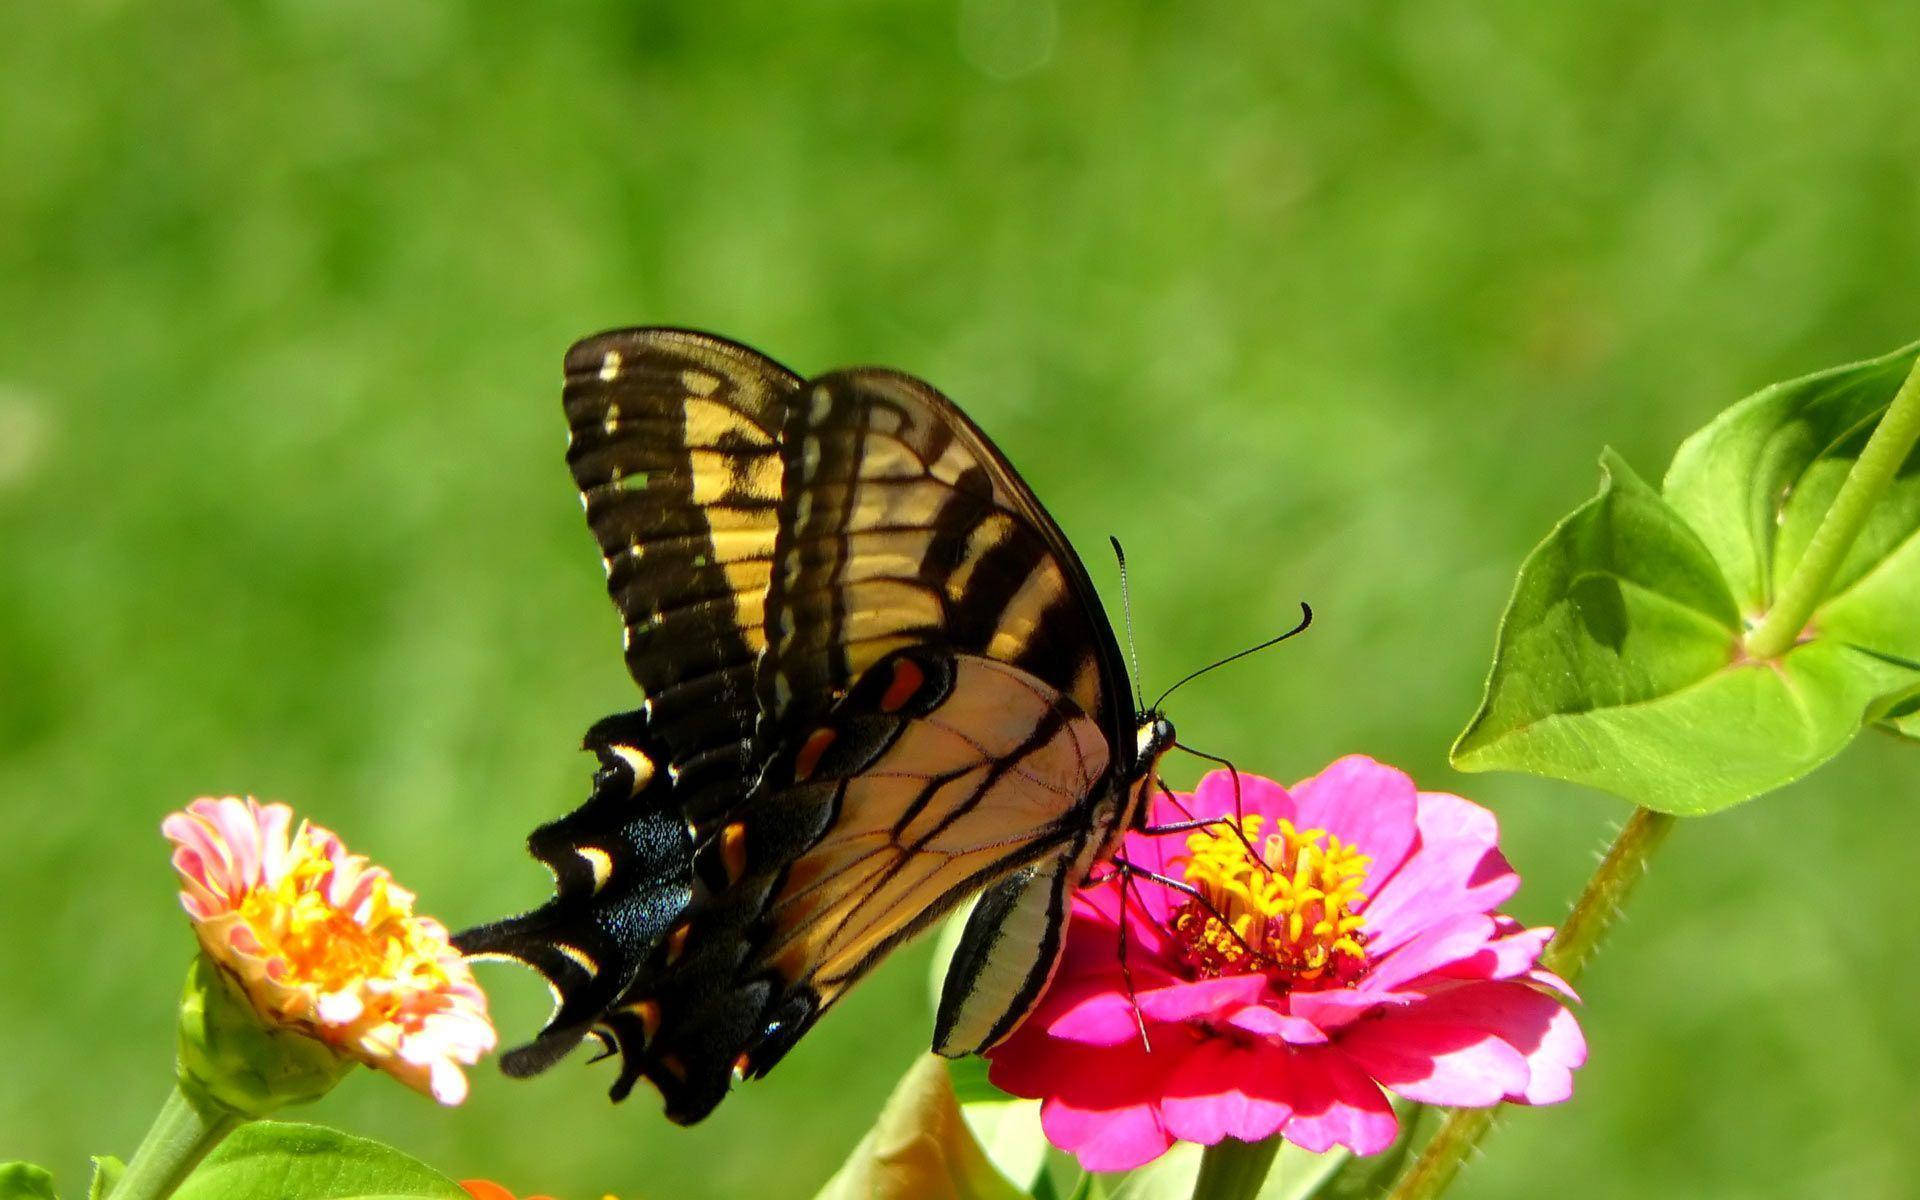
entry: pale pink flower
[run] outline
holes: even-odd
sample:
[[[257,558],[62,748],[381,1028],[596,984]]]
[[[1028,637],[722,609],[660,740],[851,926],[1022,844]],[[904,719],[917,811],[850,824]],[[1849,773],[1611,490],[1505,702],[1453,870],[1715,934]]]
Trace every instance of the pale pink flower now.
[[[1229,772],[1210,772],[1192,794],[1155,800],[1154,823],[1225,816],[1228,823],[1185,836],[1128,835],[1123,855],[1129,862],[1194,886],[1207,900],[1134,877],[1126,886],[1125,954],[1133,991],[1123,977],[1120,878],[1078,892],[1061,968],[1034,1013],[990,1055],[992,1082],[1015,1095],[1041,1099],[1044,1132],[1090,1170],[1122,1170],[1147,1162],[1179,1142],[1260,1141],[1277,1133],[1307,1149],[1376,1153],[1393,1142],[1397,1121],[1382,1089],[1436,1105],[1548,1104],[1566,1099],[1587,1050],[1563,982],[1537,965],[1552,929],[1526,929],[1494,909],[1513,894],[1520,880],[1499,851],[1493,814],[1455,795],[1419,792],[1407,774],[1357,755],[1290,789],[1253,775],[1240,775],[1241,829],[1234,828],[1235,785]]]
[[[163,820],[162,831],[175,845],[172,861],[182,881],[181,899],[206,955],[241,987],[268,1026],[297,1030],[448,1105],[461,1103],[468,1091],[462,1066],[474,1064],[496,1046],[484,995],[440,922],[413,914],[414,895],[394,882],[387,871],[348,851],[333,832],[304,821],[294,830],[288,806],[230,797],[200,799]]]

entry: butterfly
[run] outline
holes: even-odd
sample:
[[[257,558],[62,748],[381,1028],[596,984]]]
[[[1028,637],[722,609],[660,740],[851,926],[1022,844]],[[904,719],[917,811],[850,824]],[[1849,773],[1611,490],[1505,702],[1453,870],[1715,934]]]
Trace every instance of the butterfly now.
[[[923,380],[891,370],[861,367],[804,379],[747,346],[687,329],[630,328],[583,339],[565,355],[564,405],[571,433],[567,455],[624,629],[626,664],[644,699],[639,708],[595,723],[583,741],[600,763],[586,804],[531,834],[528,849],[553,872],[557,893],[541,908],[458,934],[463,953],[520,960],[547,978],[557,1002],[547,1026],[501,1061],[510,1076],[542,1072],[590,1035],[621,1060],[614,1100],[645,1078],[661,1092],[668,1118],[687,1125],[708,1115],[736,1080],[760,1076],[891,950],[978,893],[938,1002],[933,1048],[950,1056],[985,1050],[1007,1035],[1037,1000],[1059,959],[1071,894],[1142,819],[1149,785],[1175,731],[1154,706],[1137,710],[1114,631],[1075,550],[1005,457],[959,408]]]

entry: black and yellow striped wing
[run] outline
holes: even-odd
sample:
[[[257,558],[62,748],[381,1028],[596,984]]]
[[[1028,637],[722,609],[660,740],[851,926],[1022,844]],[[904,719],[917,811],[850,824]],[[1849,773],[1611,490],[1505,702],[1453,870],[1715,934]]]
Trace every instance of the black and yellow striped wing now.
[[[954,405],[920,380],[888,370],[837,371],[807,382],[746,347],[690,331],[638,329],[580,342],[566,357],[570,460],[625,628],[627,664],[645,699],[640,710],[598,724],[587,739],[603,764],[587,806],[535,833],[531,849],[555,871],[558,895],[539,910],[459,935],[466,952],[518,957],[546,975],[560,1002],[542,1035],[504,1060],[512,1074],[543,1069],[590,1032],[623,1057],[616,1098],[644,1077],[660,1088],[674,1120],[696,1121],[718,1103],[732,1078],[761,1074],[894,946],[984,887],[995,888],[989,913],[1019,910],[1035,928],[1020,954],[987,951],[1008,941],[997,928],[970,934],[983,951],[957,969],[941,1014],[941,1048],[968,1051],[1004,1034],[1050,971],[1066,891],[1113,840],[1139,774],[1131,705],[1112,631],[1074,551],[1005,460]]]

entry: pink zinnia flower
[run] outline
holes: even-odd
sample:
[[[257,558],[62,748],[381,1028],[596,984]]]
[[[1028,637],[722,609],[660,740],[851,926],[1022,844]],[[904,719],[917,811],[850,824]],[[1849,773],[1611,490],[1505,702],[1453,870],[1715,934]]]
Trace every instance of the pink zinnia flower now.
[[[198,800],[166,818],[161,830],[175,845],[172,861],[184,884],[180,895],[206,956],[239,985],[266,1025],[303,1033],[343,1055],[379,1069],[446,1104],[459,1104],[468,1092],[462,1065],[473,1065],[496,1045],[484,995],[441,923],[412,913],[414,896],[324,828],[303,821],[295,830],[288,806],[228,797]]]
[[[1224,816],[1225,823],[1183,836],[1127,835],[1124,859],[1191,886],[1200,897],[1133,877],[1124,933],[1132,995],[1121,968],[1121,879],[1079,891],[1061,968],[1035,1011],[989,1057],[991,1082],[1014,1095],[1042,1099],[1042,1125],[1049,1139],[1091,1170],[1128,1170],[1158,1156],[1178,1140],[1211,1145],[1229,1137],[1253,1143],[1277,1134],[1316,1153],[1340,1144],[1361,1155],[1382,1151],[1395,1139],[1396,1121],[1382,1088],[1416,1101],[1453,1107],[1564,1101],[1587,1051],[1563,982],[1536,964],[1552,929],[1526,929],[1493,909],[1513,894],[1520,880],[1499,851],[1493,814],[1455,795],[1419,792],[1407,774],[1355,755],[1291,789],[1252,775],[1240,775],[1241,828],[1235,828],[1235,784],[1227,771],[1208,773],[1191,796],[1155,799],[1155,824]]]

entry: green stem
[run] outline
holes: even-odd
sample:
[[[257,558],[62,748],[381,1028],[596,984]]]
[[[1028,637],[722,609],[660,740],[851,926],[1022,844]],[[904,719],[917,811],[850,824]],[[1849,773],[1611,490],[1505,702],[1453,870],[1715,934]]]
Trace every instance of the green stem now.
[[[243,1118],[225,1106],[206,1098],[193,1098],[178,1082],[132,1158],[111,1195],[111,1200],[161,1200],[172,1193],[200,1161],[222,1140],[242,1123]]]
[[[1629,818],[1543,954],[1541,964],[1570,983],[1578,979],[1598,945],[1621,914],[1626,900],[1645,872],[1651,857],[1677,822],[1674,816],[1639,807]]]
[[[1775,660],[1793,647],[1799,639],[1868,517],[1920,437],[1920,361],[1916,364],[1887,408],[1833,500],[1797,566],[1763,618],[1746,639],[1746,654],[1757,660]]]
[[[1619,917],[1627,897],[1644,873],[1649,860],[1676,822],[1672,816],[1640,808],[1629,818],[1543,955],[1542,965],[1571,982],[1577,979],[1607,931]],[[1499,1107],[1452,1110],[1389,1196],[1389,1200],[1431,1200],[1444,1192],[1495,1120]]]
[[[1254,1200],[1266,1180],[1282,1142],[1278,1135],[1250,1144],[1229,1137],[1205,1149],[1192,1194],[1193,1200]]]

